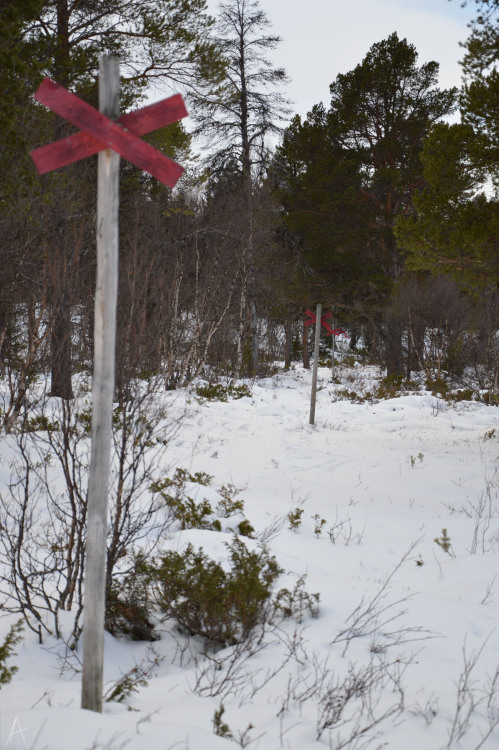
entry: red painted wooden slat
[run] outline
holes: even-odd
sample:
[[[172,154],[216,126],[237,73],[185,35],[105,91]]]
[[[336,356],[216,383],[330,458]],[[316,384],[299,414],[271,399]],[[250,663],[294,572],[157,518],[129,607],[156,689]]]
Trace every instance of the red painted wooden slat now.
[[[31,154],[37,170],[41,174],[51,171],[92,155],[98,153],[104,146],[87,132],[81,131],[68,137],[33,150]],[[179,120],[188,115],[184,102],[180,93],[176,95],[122,116],[116,120],[121,125],[128,128],[136,135],[140,136],[158,129]]]
[[[36,99],[95,138],[101,144],[99,149],[109,147],[116,151],[122,156],[170,187],[174,186],[183,172],[183,168],[148,144],[142,141],[134,134],[111,120],[87,103],[68,91],[58,84],[45,78],[35,95]],[[46,160],[38,154],[38,158],[47,172],[50,168]],[[156,115],[149,111],[149,119],[154,120]],[[70,152],[74,147],[74,143],[69,143]],[[152,105],[153,111],[156,105]]]
[[[106,147],[98,141],[93,136],[83,131],[81,131],[68,137],[32,150],[30,154],[40,175],[54,170],[96,153]]]
[[[128,128],[137,135],[143,135],[184,118],[189,115],[182,97],[179,93],[163,100],[126,114],[118,118],[117,122]]]

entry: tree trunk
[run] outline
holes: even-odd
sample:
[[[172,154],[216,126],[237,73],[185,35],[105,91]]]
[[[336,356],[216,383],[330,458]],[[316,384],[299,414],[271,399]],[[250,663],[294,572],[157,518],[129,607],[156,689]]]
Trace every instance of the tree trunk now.
[[[308,327],[303,324],[302,345],[302,359],[304,368],[310,369],[310,364],[308,346]]]
[[[64,257],[60,257],[59,270],[61,274],[61,283],[56,286],[54,304],[54,311],[51,338],[51,396],[67,400],[73,398],[71,379],[72,372],[71,361],[71,306],[67,287],[61,288],[67,278],[66,269],[67,261]],[[60,267],[60,264],[64,264],[64,273]],[[60,255],[64,255],[64,249]]]
[[[360,338],[360,333],[359,329],[353,328],[351,329],[350,330],[350,336],[349,349],[353,351],[355,351],[357,346],[357,344]]]
[[[290,319],[287,319],[285,326],[285,368],[289,369],[291,365],[292,337],[292,323]]]
[[[409,313],[408,340],[407,373],[408,380],[412,372],[417,371],[424,370],[424,349],[425,327],[424,323],[414,321]]]
[[[394,375],[404,375],[404,369],[402,347],[402,332],[399,320],[395,318],[392,312],[388,310],[386,320],[385,343],[385,362],[387,370],[387,376]]]
[[[257,373],[258,365],[259,346],[258,325],[256,306],[254,300],[252,299],[249,306],[250,308],[250,324],[251,346],[251,353],[250,376],[255,377]],[[253,273],[250,279],[251,291],[253,291]]]
[[[258,322],[255,299],[255,285],[254,250],[253,225],[253,199],[250,167],[249,160],[244,169],[244,178],[247,207],[248,230],[247,253],[247,262],[248,272],[247,289],[249,313],[249,324],[251,344],[251,348],[249,368],[249,377],[256,377],[258,366],[259,347]]]
[[[246,271],[246,263],[242,262],[242,270],[241,289],[239,305],[239,328],[237,340],[236,359],[234,378],[236,381],[241,377],[243,362],[243,348],[245,324],[245,315],[247,295],[247,287],[248,279]],[[244,257],[242,261],[246,261]]]

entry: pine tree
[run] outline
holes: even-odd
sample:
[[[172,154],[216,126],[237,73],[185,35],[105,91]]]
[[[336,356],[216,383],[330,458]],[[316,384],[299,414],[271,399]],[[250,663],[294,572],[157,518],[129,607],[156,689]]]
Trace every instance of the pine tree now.
[[[404,269],[404,259],[395,241],[394,228],[396,217],[411,211],[413,195],[423,179],[419,155],[430,125],[452,112],[455,106],[456,90],[441,91],[436,87],[438,63],[430,62],[418,67],[415,47],[393,33],[388,39],[372,46],[365,58],[353,71],[338,76],[331,86],[331,104],[327,113],[319,107],[313,110],[300,130],[302,143],[309,136],[321,145],[319,158],[305,152],[299,180],[301,187],[294,196],[289,222],[302,237],[311,266],[319,271],[330,266],[336,279],[330,289],[338,301],[352,305],[361,303],[366,315],[377,320],[385,339],[385,357],[388,374],[404,374],[400,327],[389,308],[391,290]],[[331,235],[320,228],[325,220],[331,228]]]
[[[461,98],[461,107],[463,122],[473,125],[476,133],[486,137],[482,144],[481,163],[487,166],[497,183],[499,179],[499,73],[498,69],[499,59],[499,0],[476,0],[478,15],[471,25],[472,33],[464,45],[466,52],[462,64],[465,77],[465,83]]]
[[[0,112],[0,172],[2,176],[0,183],[0,219],[2,230],[0,289],[0,366],[3,370],[4,362],[18,362],[22,357],[18,338],[23,326],[18,324],[19,311],[33,309],[33,298],[37,295],[40,277],[32,262],[35,244],[40,254],[40,222],[33,205],[37,200],[39,182],[29,155],[30,139],[35,133],[39,136],[46,130],[47,120],[41,112],[35,112],[32,101],[32,93],[40,76],[41,60],[31,58],[30,49],[24,39],[24,31],[35,19],[40,9],[42,0],[7,0],[0,4],[0,89],[2,93]]]
[[[0,193],[0,210],[4,216],[12,204],[9,198],[19,182],[21,169],[23,180],[27,177],[25,166],[30,163],[29,155],[24,159],[18,155],[26,151],[26,121],[30,119],[32,89],[40,75],[41,63],[38,59],[30,59],[30,47],[24,39],[25,30],[34,20],[39,12],[43,0],[9,0],[0,6],[0,89],[2,93],[2,105],[0,109],[0,129],[2,136],[0,143],[0,159],[2,178]]]
[[[467,51],[462,62],[465,76],[465,84],[460,98],[462,123],[450,125],[440,124],[433,128],[422,153],[425,187],[415,196],[415,211],[412,215],[399,218],[396,231],[399,243],[408,254],[408,263],[411,268],[450,275],[467,291],[492,292],[499,283],[499,115],[499,0],[477,0],[478,16],[471,24],[472,32],[464,46]]]
[[[414,210],[410,215],[399,217],[396,228],[396,235],[399,245],[407,254],[407,266],[413,270],[448,275],[458,281],[461,287],[471,292],[484,291],[499,284],[499,213],[497,200],[486,195],[484,188],[489,172],[483,165],[483,153],[488,151],[487,144],[469,123],[451,124],[440,123],[433,128],[421,156],[425,187],[414,196]]]
[[[208,161],[210,171],[215,172],[229,168],[236,163],[245,182],[251,182],[252,178],[260,176],[268,160],[268,136],[280,134],[280,124],[289,113],[287,102],[277,88],[288,81],[284,69],[273,67],[266,55],[278,45],[280,37],[266,32],[271,24],[266,14],[260,9],[258,0],[231,0],[221,4],[215,36],[217,46],[223,56],[226,66],[226,76],[222,89],[214,96],[201,98],[199,111],[194,114],[198,121],[197,131],[211,147],[212,151]]]
[[[328,125],[328,114],[322,105],[316,105],[303,124],[297,115],[286,130],[271,166],[270,177],[275,195],[282,207],[281,217],[287,232],[286,240],[291,254],[290,261],[293,271],[281,279],[284,296],[305,308],[320,302],[326,306],[334,301],[342,303],[369,294],[363,282],[376,271],[366,253],[359,254],[358,247],[366,246],[369,240],[371,222],[370,211],[357,199],[362,185],[359,158],[354,154],[346,151],[332,138]]]

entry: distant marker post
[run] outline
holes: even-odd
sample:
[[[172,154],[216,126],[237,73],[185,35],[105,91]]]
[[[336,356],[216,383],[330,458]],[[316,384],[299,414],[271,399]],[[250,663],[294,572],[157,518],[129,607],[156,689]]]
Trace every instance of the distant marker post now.
[[[321,318],[322,306],[318,302],[316,311],[315,328],[314,358],[312,380],[311,400],[309,425],[315,425],[315,408],[316,404],[317,382],[320,337],[321,323]]]

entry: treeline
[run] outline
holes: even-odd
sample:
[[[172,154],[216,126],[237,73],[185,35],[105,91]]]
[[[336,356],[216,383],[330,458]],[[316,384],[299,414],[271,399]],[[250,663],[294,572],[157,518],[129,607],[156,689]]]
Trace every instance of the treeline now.
[[[120,267],[117,354],[117,392],[123,398],[133,377],[162,372],[168,389],[181,386],[209,370],[235,378],[264,372],[267,363],[301,348],[304,311],[321,301],[352,334],[391,375],[434,369],[456,375],[471,363],[487,387],[498,387],[499,361],[497,332],[499,266],[498,243],[498,0],[476,0],[477,14],[463,54],[464,88],[442,91],[437,87],[438,62],[419,64],[416,48],[395,34],[373,46],[353,71],[339,75],[331,85],[331,106],[316,105],[303,121],[292,113],[279,88],[286,82],[285,71],[271,66],[265,55],[279,43],[257,1],[227,0],[216,19],[208,17],[205,0],[113,0],[105,3],[68,0],[8,0],[0,7],[0,77],[2,86],[0,219],[2,230],[0,292],[0,367],[4,380],[2,421],[9,428],[20,412],[30,387],[40,373],[50,374],[51,395],[71,399],[75,372],[91,370],[95,273],[95,210],[96,160],[91,158],[39,178],[29,158],[29,150],[73,132],[72,128],[32,100],[32,94],[46,74],[96,106],[98,56],[105,50],[121,58],[123,112],[137,107],[153,82],[161,97],[177,90],[185,95],[194,126],[189,133],[178,123],[151,135],[148,140],[188,168],[173,193],[127,163],[122,163],[120,195]],[[273,152],[267,144],[287,122],[278,147]]]

